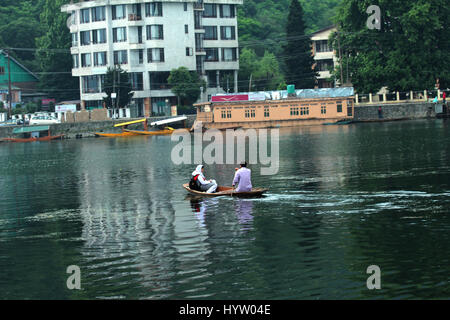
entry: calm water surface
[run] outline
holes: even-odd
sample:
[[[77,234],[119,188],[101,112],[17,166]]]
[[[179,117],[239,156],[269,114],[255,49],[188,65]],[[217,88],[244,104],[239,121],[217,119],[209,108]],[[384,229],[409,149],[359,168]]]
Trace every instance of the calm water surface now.
[[[242,200],[223,198],[199,200],[189,197],[180,186],[187,181],[195,166],[176,166],[169,160],[173,144],[168,137],[140,137],[124,139],[87,139],[25,144],[0,144],[0,298],[5,299],[293,299],[375,299],[450,298],[450,139],[450,122],[433,120],[284,129],[280,133],[280,170],[276,176],[259,176],[259,166],[252,166],[254,185],[269,187],[271,192],[264,199]],[[366,268],[371,265],[379,265],[382,272],[382,290],[374,292],[366,288]],[[235,166],[207,166],[207,176],[213,176],[222,184],[230,184]],[[70,291],[66,287],[68,265],[79,265],[82,273],[82,291]]]

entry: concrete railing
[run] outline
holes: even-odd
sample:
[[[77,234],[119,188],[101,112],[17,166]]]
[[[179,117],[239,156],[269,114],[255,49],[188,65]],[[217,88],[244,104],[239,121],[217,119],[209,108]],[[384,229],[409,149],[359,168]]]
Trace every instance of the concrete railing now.
[[[440,90],[435,90],[429,91],[425,90],[423,91],[395,92],[376,94],[371,93],[367,94],[355,94],[355,105],[374,104],[386,104],[411,102],[432,102],[437,95],[439,101],[442,102],[443,96],[444,91]]]

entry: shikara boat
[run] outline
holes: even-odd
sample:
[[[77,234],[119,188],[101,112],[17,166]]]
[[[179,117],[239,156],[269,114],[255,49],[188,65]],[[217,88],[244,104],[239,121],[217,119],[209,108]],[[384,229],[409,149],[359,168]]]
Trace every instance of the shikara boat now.
[[[268,189],[258,188],[254,189],[250,192],[235,192],[235,191],[233,187],[229,187],[219,186],[217,189],[216,193],[210,193],[202,192],[190,189],[188,184],[184,184],[183,187],[190,193],[197,196],[208,197],[214,197],[227,196],[243,198],[261,197],[265,193],[269,190]]]
[[[106,133],[98,132],[94,134],[98,137],[116,138],[123,137],[135,136],[139,135],[134,133],[126,131],[126,128],[130,125],[144,123],[144,127],[145,125],[146,127],[147,119],[138,119],[140,120],[136,120],[118,124],[114,125],[115,128],[119,128],[123,129],[121,133]]]
[[[13,134],[18,135],[18,138],[6,138],[2,141],[9,142],[24,142],[45,141],[49,141],[58,139],[62,139],[64,135],[60,135],[52,136],[50,132],[50,126],[31,126],[29,127],[21,127],[13,129]]]
[[[130,133],[134,135],[171,135],[174,131],[174,129],[172,128],[167,127],[162,130],[149,131],[131,130],[125,129],[124,131],[128,133]]]

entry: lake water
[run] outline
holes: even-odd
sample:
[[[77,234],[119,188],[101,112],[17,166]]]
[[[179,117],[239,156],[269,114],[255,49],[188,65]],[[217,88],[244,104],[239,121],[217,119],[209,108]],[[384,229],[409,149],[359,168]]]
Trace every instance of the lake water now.
[[[280,170],[275,176],[261,176],[257,165],[252,166],[254,186],[271,188],[266,198],[246,200],[223,198],[198,200],[188,196],[181,185],[187,181],[195,166],[176,166],[169,160],[173,144],[168,137],[140,137],[124,139],[90,139],[21,144],[0,144],[0,299],[344,299],[375,299],[450,298],[450,139],[450,122],[432,120],[280,129]],[[229,186],[234,172],[234,165],[206,166],[208,175]],[[66,288],[67,267],[71,265],[80,266],[82,290],[72,291]],[[369,291],[366,286],[367,268],[372,264],[381,268],[381,290]]]

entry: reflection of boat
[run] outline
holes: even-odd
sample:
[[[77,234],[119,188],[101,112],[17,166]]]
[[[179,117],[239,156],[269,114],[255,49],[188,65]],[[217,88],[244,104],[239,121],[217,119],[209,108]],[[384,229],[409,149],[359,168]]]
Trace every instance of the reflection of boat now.
[[[28,127],[22,127],[13,129],[13,134],[21,135],[21,138],[6,138],[2,141],[17,142],[23,142],[44,141],[48,141],[53,140],[60,139],[65,135],[52,136],[50,132],[50,126],[32,126]]]
[[[254,197],[260,197],[265,193],[269,190],[268,189],[258,188],[254,189],[250,192],[235,192],[233,187],[227,187],[219,186],[217,189],[216,193],[210,193],[202,192],[190,189],[188,184],[184,184],[183,187],[190,193],[198,196],[211,197],[228,196],[245,198]]]

